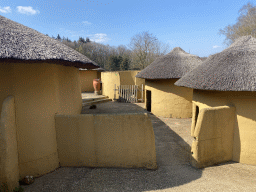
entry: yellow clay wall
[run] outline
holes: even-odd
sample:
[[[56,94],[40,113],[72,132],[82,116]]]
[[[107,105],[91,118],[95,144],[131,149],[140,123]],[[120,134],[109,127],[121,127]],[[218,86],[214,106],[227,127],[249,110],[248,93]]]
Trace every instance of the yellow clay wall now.
[[[86,115],[85,114],[75,115],[56,115],[56,125],[58,149],[59,157],[61,166],[78,166],[101,167],[112,167],[135,168],[142,168],[155,169],[157,166],[156,162],[155,141],[152,124],[147,114],[139,113],[140,114],[133,113],[135,114],[100,114],[94,115],[90,114]]]
[[[234,135],[233,136],[233,145],[232,160],[238,162],[256,165],[256,115],[255,111],[256,107],[256,92],[237,92],[229,91],[231,92],[214,91],[210,91],[194,90],[193,101],[194,104],[199,107],[199,117],[205,108],[208,110],[215,107],[224,106],[233,106],[235,109],[235,119],[227,118],[232,113],[227,111],[227,112],[215,117],[211,124],[214,123],[226,122],[222,129],[229,129],[228,126],[233,126],[233,134],[230,127],[230,134]],[[211,123],[204,122],[198,118],[196,125],[198,129],[209,129],[207,125]],[[204,114],[205,118],[211,117],[208,114]],[[192,131],[193,129],[193,123],[192,121]],[[226,145],[221,147],[227,147]],[[214,145],[208,146],[213,147]]]
[[[19,176],[18,155],[17,145],[16,132],[15,111],[15,105],[13,96],[8,96],[4,101],[2,105],[1,113],[0,126],[0,186],[4,184],[4,183],[8,185],[9,190],[12,190],[19,186],[18,179],[19,181]]]
[[[79,72],[80,76],[81,86],[81,92],[88,92],[86,91],[90,92],[94,91],[93,84],[93,79],[97,79],[100,73],[98,74],[97,70],[80,70]]]
[[[102,85],[102,94],[109,97],[109,98],[114,99],[114,93],[115,95],[114,88],[114,87],[116,83],[116,88],[121,85],[139,85],[139,89],[144,82],[144,86],[145,85],[145,81],[144,79],[140,79],[135,77],[140,71],[116,71],[114,72],[103,72],[101,73]],[[139,91],[138,93],[138,99],[142,98],[141,97],[141,93]],[[116,91],[116,100],[119,96],[118,91]]]
[[[139,85],[138,86],[141,91],[142,86],[143,84],[143,103],[145,100],[145,79],[140,78],[136,78],[135,76],[135,85]],[[141,94],[142,94],[140,90],[138,93],[138,97],[137,95],[138,99],[141,99]]]
[[[154,80],[150,80],[146,79],[145,82],[145,91],[147,90],[151,91],[151,111],[154,115],[159,116],[177,118],[191,118],[192,116],[192,103],[193,89],[182,87],[175,86],[174,83],[179,79],[174,79]],[[146,105],[146,100],[145,103]]]
[[[235,107],[229,106],[225,106],[208,108],[204,108],[200,110],[198,118],[195,117],[196,111],[194,103],[193,106],[193,119],[192,123],[191,134],[194,139],[192,145],[192,165],[198,168],[200,168],[232,160],[233,154],[233,134],[235,122]]]
[[[80,114],[82,106],[81,89],[79,74],[79,70],[77,68],[51,64],[40,64],[36,63],[32,64],[14,63],[0,63],[0,90],[4,90],[0,92],[0,106],[1,108],[5,98],[9,95],[14,96],[15,100],[16,123],[17,133],[17,141],[19,161],[19,169],[20,177],[22,178],[27,175],[39,176],[52,171],[59,166],[59,161],[57,152],[57,148],[55,124],[54,114],[65,114],[69,115],[74,114]]]
[[[118,72],[103,72],[101,73],[102,89],[102,95],[108,96],[110,99],[114,99],[115,91],[114,92],[115,85],[116,83],[116,89],[118,85],[119,87],[120,85],[120,73]],[[117,90],[116,92],[116,100],[117,98]]]

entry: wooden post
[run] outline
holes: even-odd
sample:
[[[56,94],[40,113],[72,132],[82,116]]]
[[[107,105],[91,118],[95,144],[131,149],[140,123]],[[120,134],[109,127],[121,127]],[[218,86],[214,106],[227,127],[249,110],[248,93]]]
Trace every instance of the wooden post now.
[[[136,91],[135,95],[136,99],[136,104],[137,102],[137,95],[138,91],[137,93],[138,89],[138,85],[136,85]]]
[[[126,96],[125,98],[126,100],[127,103],[128,92],[127,89],[127,85],[125,86],[126,88],[126,95],[125,93]]]
[[[119,99],[120,101],[120,87],[121,85],[118,86]]]
[[[142,104],[144,102],[143,97],[143,83],[142,85],[142,89],[141,93],[142,99],[141,97]]]
[[[133,98],[132,99],[132,103],[134,103],[134,95],[135,97],[134,92],[134,86],[132,84],[132,94]]]
[[[116,85],[115,83],[114,90],[114,101],[116,97]]]
[[[129,102],[131,102],[131,100],[132,98],[131,99],[132,94],[131,90],[132,92],[132,85],[130,85],[129,88]]]

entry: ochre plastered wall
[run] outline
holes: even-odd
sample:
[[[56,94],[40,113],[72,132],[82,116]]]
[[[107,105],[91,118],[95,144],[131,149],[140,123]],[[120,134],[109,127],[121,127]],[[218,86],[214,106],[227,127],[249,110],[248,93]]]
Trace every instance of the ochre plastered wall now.
[[[134,77],[141,71],[116,71],[114,72],[103,72],[101,73],[102,85],[102,94],[109,97],[109,98],[114,99],[114,93],[115,95],[114,89],[116,83],[116,88],[121,85],[139,85],[139,88],[141,88],[141,84],[146,81],[145,80]],[[142,98],[141,97],[141,93],[139,91],[138,93],[138,99]],[[116,100],[119,96],[118,91],[116,91]],[[136,82],[137,80],[137,84]]]
[[[108,96],[110,99],[114,99],[115,92],[116,94],[116,100],[117,98],[117,90],[116,92],[114,91],[115,85],[116,83],[116,90],[118,85],[119,87],[120,85],[120,73],[118,72],[103,72],[101,73],[102,89],[102,95]]]
[[[235,122],[235,107],[230,106],[226,106],[206,108],[201,109],[196,119],[195,110],[196,105],[193,103],[193,118],[191,130],[191,134],[194,139],[192,145],[192,165],[195,167],[200,168],[232,160],[233,154],[233,134]]]
[[[102,94],[109,97],[109,98],[114,99],[114,95],[116,94],[116,100],[118,97],[118,91],[115,92],[114,89],[116,84],[116,88],[121,85],[135,85],[135,79],[133,81],[132,77],[133,79],[132,72],[134,71],[115,71],[113,72],[103,72],[101,73],[102,87]],[[135,78],[135,76],[133,77]]]
[[[146,113],[132,114],[113,114],[83,115],[85,114],[77,115],[56,115],[56,125],[58,148],[60,163],[61,166],[78,166],[101,167],[113,167],[136,168],[142,168],[155,169],[157,166],[156,162],[155,141],[153,129],[150,119]]]
[[[205,108],[208,108],[227,105],[230,106],[234,106],[236,110],[236,119],[234,125],[234,129],[233,138],[234,136],[233,145],[233,155],[232,160],[243,163],[256,165],[256,115],[255,111],[256,107],[256,92],[234,92],[210,91],[194,90],[193,99],[193,103],[198,106],[200,111]]]
[[[81,70],[79,71],[81,83],[81,92],[87,92],[87,91],[89,92],[94,91],[93,84],[93,79],[97,79],[98,78],[98,74],[97,70]]]
[[[192,116],[192,103],[193,89],[182,87],[175,86],[174,83],[179,79],[174,79],[154,80],[150,80],[146,79],[145,82],[145,90],[147,90],[151,91],[151,111],[154,115],[166,117],[179,118],[191,118]]]
[[[40,64],[36,63],[32,64],[6,63],[0,64],[1,69],[0,74],[0,91],[0,102],[1,108],[4,99],[9,95],[13,95],[15,99],[16,122],[17,130],[17,138],[19,161],[19,167],[20,177],[23,177],[27,175],[39,176],[52,171],[59,166],[59,161],[57,152],[57,148],[55,124],[54,118],[55,114],[78,114],[81,112],[82,104],[80,80],[79,75],[79,71],[77,68],[51,64]]]
[[[135,85],[138,85],[138,87],[141,91],[142,87],[143,84],[143,103],[145,100],[145,79],[140,78],[136,78],[135,76]],[[138,93],[138,99],[141,99],[141,95],[142,93],[140,90]]]
[[[97,71],[97,79],[101,79],[101,72],[103,71]]]
[[[119,71],[120,77],[120,85],[135,85],[135,76],[141,71]]]
[[[15,110],[15,106],[14,97],[12,96],[8,96],[4,101],[2,105],[1,111],[0,128],[0,186],[6,183],[10,191],[11,190],[12,190],[19,186],[18,179],[19,181],[19,174],[18,157],[17,142],[16,133]]]

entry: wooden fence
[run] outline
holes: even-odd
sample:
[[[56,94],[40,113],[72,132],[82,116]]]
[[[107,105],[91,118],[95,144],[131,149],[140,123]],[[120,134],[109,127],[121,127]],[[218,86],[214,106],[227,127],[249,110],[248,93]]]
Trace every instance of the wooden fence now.
[[[122,102],[137,103],[139,101],[143,102],[143,83],[141,89],[137,86],[139,85],[121,85],[116,87],[116,83],[115,86],[115,90],[114,88],[115,93],[114,96],[114,100],[116,100],[120,102]],[[142,92],[141,93],[141,99],[138,99],[138,91]],[[118,91],[119,98],[117,100],[116,97],[116,91]]]

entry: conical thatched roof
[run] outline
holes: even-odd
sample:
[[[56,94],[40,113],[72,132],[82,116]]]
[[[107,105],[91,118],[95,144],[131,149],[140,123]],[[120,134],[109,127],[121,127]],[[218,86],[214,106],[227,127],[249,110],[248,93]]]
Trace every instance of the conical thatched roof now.
[[[148,66],[135,76],[139,78],[150,79],[163,79],[180,78],[186,74],[188,72],[196,67],[202,63],[201,59],[197,56],[187,53],[179,47],[176,47],[169,53],[168,54],[158,58]]]
[[[175,85],[189,87],[195,89],[207,90],[230,91],[256,91],[256,39],[251,36],[243,36],[238,39],[228,48],[219,53],[212,55],[206,60],[198,67],[187,74],[175,83]]]
[[[0,15],[0,39],[1,43],[0,48],[0,60],[2,61],[9,60],[21,62],[27,61],[48,62],[53,62],[68,66],[72,66],[82,68],[86,68],[91,69],[100,67],[97,64],[78,52],[56,40],[53,39],[37,31],[20,24],[4,17]]]

